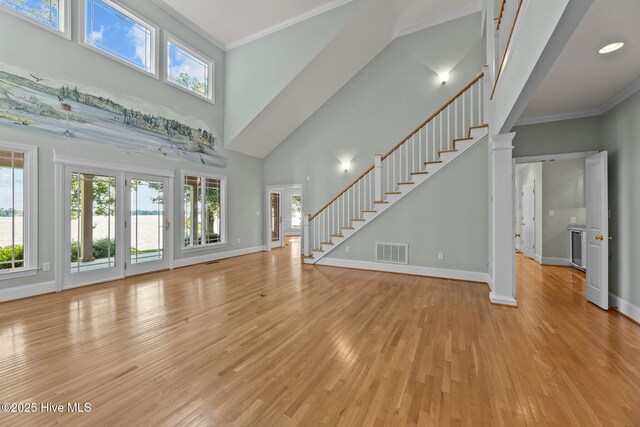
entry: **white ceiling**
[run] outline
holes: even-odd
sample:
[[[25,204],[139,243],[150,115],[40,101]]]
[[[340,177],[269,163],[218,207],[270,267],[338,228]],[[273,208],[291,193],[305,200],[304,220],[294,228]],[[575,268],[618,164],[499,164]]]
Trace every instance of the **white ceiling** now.
[[[350,2],[351,0],[192,0],[153,0],[159,5],[189,24],[195,25],[200,32],[223,49],[229,49],[269,34],[273,32]],[[394,2],[399,12],[397,27],[398,33],[415,26],[438,23],[466,14],[473,10],[480,10],[480,0],[389,0]]]
[[[637,21],[640,14],[640,0],[595,0],[593,4],[552,67],[520,118],[520,122],[535,122],[536,118],[551,118],[547,116],[569,116],[573,113],[584,113],[584,115],[601,111],[602,107],[627,87],[633,86],[640,76],[640,26]],[[604,46],[615,41],[623,41],[626,45],[618,51],[604,55],[598,54],[598,50]]]

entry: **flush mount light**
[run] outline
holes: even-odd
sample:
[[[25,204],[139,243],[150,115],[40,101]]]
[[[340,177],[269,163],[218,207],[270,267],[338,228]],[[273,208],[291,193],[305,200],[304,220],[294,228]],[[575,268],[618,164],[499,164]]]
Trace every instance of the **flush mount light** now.
[[[342,169],[343,169],[345,173],[349,171],[351,167],[351,162],[349,161],[342,161]]]
[[[449,71],[441,71],[438,76],[440,81],[443,85],[448,81],[449,77]]]
[[[616,42],[607,45],[602,48],[598,51],[601,54],[605,54],[613,52],[623,47],[625,43],[621,42]]]

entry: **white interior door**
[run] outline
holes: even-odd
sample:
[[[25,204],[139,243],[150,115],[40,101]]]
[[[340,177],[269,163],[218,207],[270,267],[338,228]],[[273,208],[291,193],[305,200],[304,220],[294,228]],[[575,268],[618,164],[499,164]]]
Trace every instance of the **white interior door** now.
[[[271,248],[283,246],[282,208],[282,199],[283,194],[282,190],[270,190],[269,198],[270,202],[270,246]]]
[[[124,270],[122,256],[124,246],[122,222],[125,205],[121,199],[124,177],[123,173],[115,171],[69,165],[64,168],[64,202],[61,206],[63,210],[61,218],[65,218],[61,251],[62,255],[63,281],[62,288],[66,289],[121,278]]]
[[[521,234],[521,249],[524,255],[533,259],[535,255],[535,185],[524,185],[522,192],[522,200],[521,207],[522,211]]]
[[[168,245],[171,222],[171,207],[169,179],[164,177],[136,174],[127,174],[125,181],[126,200],[125,221],[125,247],[130,249],[125,252],[125,272],[127,276],[165,269],[169,267],[169,256]]]
[[[607,150],[586,158],[586,193],[587,215],[586,247],[587,251],[586,282],[586,298],[591,302],[606,310],[608,309],[608,246],[609,242],[608,227],[608,188],[607,161],[608,155]]]

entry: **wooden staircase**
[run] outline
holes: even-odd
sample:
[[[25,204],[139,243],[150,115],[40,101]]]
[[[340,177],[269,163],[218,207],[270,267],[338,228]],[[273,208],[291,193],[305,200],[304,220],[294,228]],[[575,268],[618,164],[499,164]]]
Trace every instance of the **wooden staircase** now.
[[[303,216],[304,238],[304,262],[310,264],[316,263],[392,207],[396,203],[427,181],[488,135],[488,128],[484,120],[488,93],[487,80],[482,73],[440,108],[404,139],[384,155],[376,155],[373,165],[313,215]]]

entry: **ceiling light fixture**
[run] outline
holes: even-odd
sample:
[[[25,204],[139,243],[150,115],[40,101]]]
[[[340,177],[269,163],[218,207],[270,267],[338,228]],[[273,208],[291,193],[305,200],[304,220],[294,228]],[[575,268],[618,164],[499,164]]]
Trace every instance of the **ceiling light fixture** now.
[[[598,51],[601,54],[605,54],[613,52],[623,47],[625,43],[621,42],[616,42],[607,45],[602,48]]]
[[[443,85],[448,81],[449,77],[449,71],[441,71],[438,76],[440,81]]]

